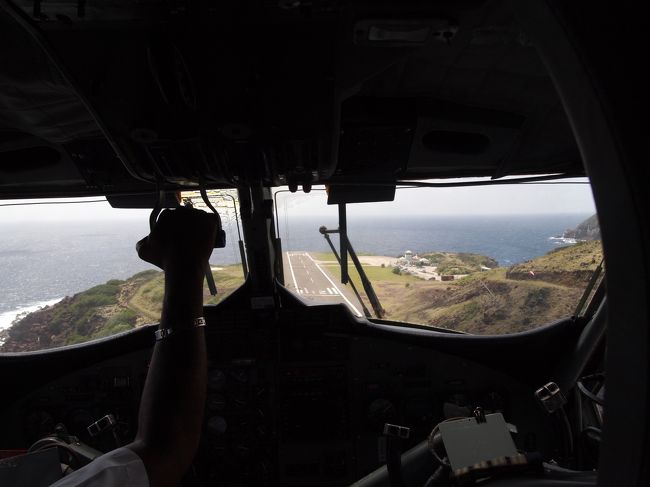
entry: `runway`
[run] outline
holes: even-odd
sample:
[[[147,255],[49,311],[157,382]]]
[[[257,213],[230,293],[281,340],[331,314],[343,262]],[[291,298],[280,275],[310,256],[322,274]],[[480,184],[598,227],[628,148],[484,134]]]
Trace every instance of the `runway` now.
[[[362,316],[361,307],[353,292],[339,282],[328,272],[326,267],[320,265],[308,252],[285,252],[284,259],[284,278],[286,287],[295,292],[302,298],[324,304],[345,303],[355,315]]]

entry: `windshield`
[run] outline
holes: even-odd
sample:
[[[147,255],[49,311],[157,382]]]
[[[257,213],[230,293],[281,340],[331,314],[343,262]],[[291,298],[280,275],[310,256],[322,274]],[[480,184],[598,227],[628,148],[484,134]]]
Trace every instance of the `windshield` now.
[[[124,332],[159,320],[163,295],[164,278],[160,270],[139,259],[135,251],[135,243],[149,233],[149,210],[111,208],[103,197],[70,200],[8,201],[0,203],[0,255],[3,271],[0,275],[0,352],[32,351],[79,343]],[[210,262],[218,293],[212,297],[206,285],[204,291],[205,304],[218,303],[242,284],[244,279],[238,245],[238,230],[235,210],[238,206],[236,190],[209,191],[212,203],[220,213],[227,243],[225,248],[214,250]],[[201,207],[198,193],[182,194]]]
[[[284,281],[287,288],[311,304],[344,303],[357,315],[478,334],[503,334],[525,331],[574,314],[584,293],[593,289],[592,278],[596,272],[601,276],[603,256],[599,228],[589,184],[585,179],[537,184],[442,188],[398,188],[394,202],[346,204],[350,283],[341,284],[341,268],[336,256],[340,251],[338,206],[327,204],[327,195],[323,188],[304,194],[281,191],[276,194],[277,222],[284,252]],[[362,273],[355,268],[351,251],[358,257]]]

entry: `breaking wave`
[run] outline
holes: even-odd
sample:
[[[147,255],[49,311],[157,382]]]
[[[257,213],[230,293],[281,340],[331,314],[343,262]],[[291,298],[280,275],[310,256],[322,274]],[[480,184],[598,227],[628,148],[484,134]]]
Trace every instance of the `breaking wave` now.
[[[55,299],[34,303],[12,310],[0,313],[0,330],[4,330],[10,328],[15,319],[22,314],[28,314],[38,310],[44,307],[53,305],[59,302],[63,298],[57,298]]]

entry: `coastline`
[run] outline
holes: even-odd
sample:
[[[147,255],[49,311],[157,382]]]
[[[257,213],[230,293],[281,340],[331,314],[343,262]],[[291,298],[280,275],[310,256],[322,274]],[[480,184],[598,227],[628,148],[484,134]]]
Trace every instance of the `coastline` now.
[[[63,297],[58,298],[32,303],[18,308],[0,313],[0,346],[4,343],[6,335],[18,316],[28,314],[48,306],[51,306],[61,301]]]

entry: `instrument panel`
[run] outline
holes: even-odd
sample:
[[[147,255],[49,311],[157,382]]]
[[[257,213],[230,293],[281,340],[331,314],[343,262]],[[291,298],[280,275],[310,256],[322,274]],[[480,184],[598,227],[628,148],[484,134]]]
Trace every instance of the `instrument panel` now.
[[[215,309],[207,314],[208,374],[204,429],[199,450],[184,485],[244,485],[329,486],[348,485],[386,463],[386,439],[381,432],[386,422],[409,427],[412,431],[406,449],[423,441],[438,422],[446,418],[469,415],[479,404],[487,411],[500,411],[519,430],[516,439],[519,447],[530,451],[552,451],[554,433],[548,430],[547,418],[536,408],[530,388],[500,372],[471,361],[422,346],[359,333],[351,320],[335,306],[281,312],[279,316],[264,319],[252,313],[220,313]],[[151,349],[147,348],[94,364],[48,383],[23,397],[3,412],[4,417],[16,420],[2,422],[0,448],[25,448],[61,423],[84,442],[105,452],[132,439],[136,431],[139,399],[146,375]],[[109,412],[116,418],[115,433],[89,437],[85,427]],[[278,326],[268,326],[272,318]]]

